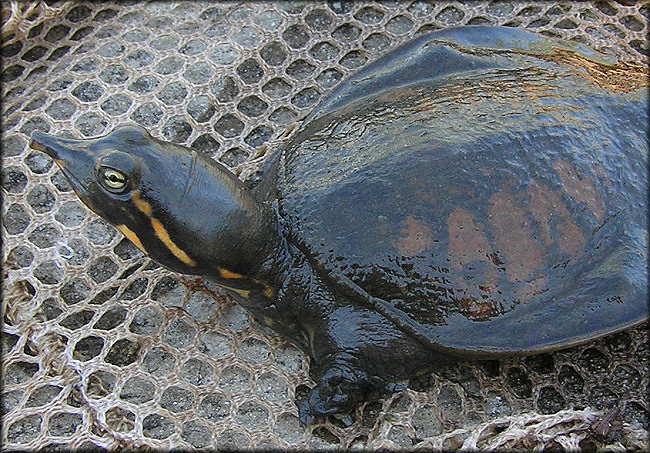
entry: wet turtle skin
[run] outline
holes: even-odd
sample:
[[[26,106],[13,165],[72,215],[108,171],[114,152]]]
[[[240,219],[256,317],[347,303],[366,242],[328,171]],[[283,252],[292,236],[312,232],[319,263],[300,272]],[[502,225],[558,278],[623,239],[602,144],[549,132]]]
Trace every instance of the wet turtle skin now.
[[[311,373],[317,385],[299,406],[303,423],[328,414],[345,415],[372,390],[395,390],[394,383],[460,357],[534,353],[570,346],[635,325],[647,319],[647,193],[648,117],[647,74],[639,67],[618,62],[589,49],[510,28],[468,27],[437,32],[403,45],[343,83],[304,122],[297,134],[276,152],[260,184],[252,192],[223,167],[184,148],[158,141],[139,128],[127,127],[99,139],[76,141],[35,133],[32,146],[54,156],[82,200],[157,261],[175,270],[211,278],[231,292],[257,319],[296,343],[313,358]]]

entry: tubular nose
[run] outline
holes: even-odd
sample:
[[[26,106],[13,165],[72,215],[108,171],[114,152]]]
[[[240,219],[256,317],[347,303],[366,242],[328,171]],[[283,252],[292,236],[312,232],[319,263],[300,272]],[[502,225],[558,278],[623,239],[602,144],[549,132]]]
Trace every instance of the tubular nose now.
[[[60,162],[68,164],[72,161],[80,159],[82,155],[89,153],[88,144],[81,140],[59,138],[49,134],[39,131],[33,131],[29,146],[33,149],[46,153],[58,163]]]
[[[58,158],[60,153],[56,151],[59,146],[60,148],[58,141],[55,137],[40,131],[33,132],[29,146],[33,149],[44,152],[54,159]]]

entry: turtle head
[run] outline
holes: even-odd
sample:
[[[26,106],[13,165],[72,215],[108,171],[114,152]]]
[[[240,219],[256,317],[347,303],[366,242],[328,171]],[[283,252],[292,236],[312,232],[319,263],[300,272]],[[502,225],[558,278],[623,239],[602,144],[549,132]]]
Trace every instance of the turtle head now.
[[[277,234],[276,221],[271,209],[256,200],[239,179],[223,166],[186,148],[157,140],[142,128],[126,125],[101,138],[80,140],[59,138],[40,132],[34,132],[30,146],[51,156],[60,168],[81,200],[92,210],[117,228],[138,247],[158,262],[176,271],[210,277],[239,279],[255,274],[262,262],[269,259]]]

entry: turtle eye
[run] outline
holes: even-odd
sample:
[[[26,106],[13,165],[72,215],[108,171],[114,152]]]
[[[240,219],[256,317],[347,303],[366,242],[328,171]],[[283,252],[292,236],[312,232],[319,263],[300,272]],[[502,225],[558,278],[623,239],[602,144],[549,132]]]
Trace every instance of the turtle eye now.
[[[118,170],[108,167],[102,167],[100,170],[100,181],[105,188],[111,192],[116,193],[120,193],[124,192],[128,182],[128,178],[125,174]]]

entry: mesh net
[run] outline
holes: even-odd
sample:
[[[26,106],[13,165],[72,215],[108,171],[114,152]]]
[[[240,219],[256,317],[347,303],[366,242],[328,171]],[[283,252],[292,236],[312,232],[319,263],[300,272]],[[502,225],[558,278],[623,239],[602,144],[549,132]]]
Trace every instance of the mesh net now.
[[[308,427],[299,426],[294,400],[309,388],[308,359],[293,346],[256,323],[219,288],[169,272],[149,260],[116,231],[81,205],[52,161],[26,145],[34,129],[78,137],[101,135],[126,122],[142,124],[156,136],[189,146],[226,164],[243,179],[255,183],[265,159],[287,132],[344,78],[399,44],[428,31],[457,25],[488,24],[520,27],[590,45],[626,60],[641,60],[646,51],[648,2],[473,2],[385,1],[376,3],[333,1],[300,3],[124,2],[2,2],[2,149],[3,221],[2,446],[9,449],[64,448],[341,448],[592,448],[647,449],[648,343],[644,326],[558,353],[495,361],[462,362],[410,382],[407,389],[385,399],[374,399],[357,408],[351,427],[331,418]]]

